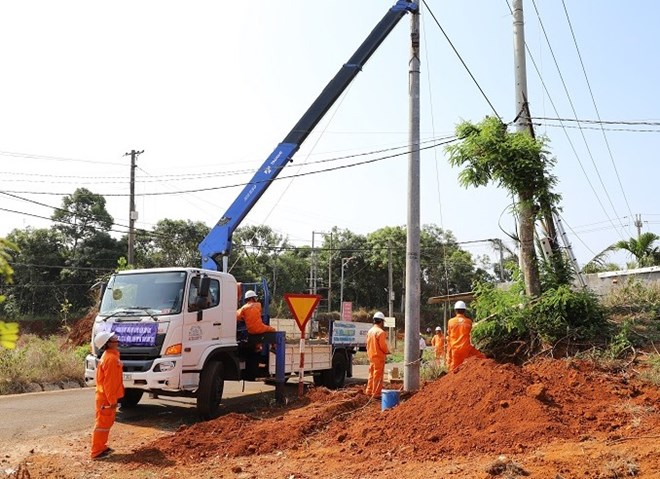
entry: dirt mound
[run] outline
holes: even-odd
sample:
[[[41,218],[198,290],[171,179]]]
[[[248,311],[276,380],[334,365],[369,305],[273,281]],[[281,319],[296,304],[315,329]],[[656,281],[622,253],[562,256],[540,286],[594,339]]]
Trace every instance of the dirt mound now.
[[[392,455],[429,459],[443,454],[498,453],[522,452],[558,438],[569,439],[598,432],[608,433],[612,440],[622,436],[614,432],[636,422],[637,434],[644,429],[652,430],[660,425],[657,409],[660,399],[657,389],[644,393],[626,378],[594,370],[589,363],[574,361],[546,361],[523,368],[509,364],[499,364],[487,359],[470,359],[456,371],[426,385],[409,399],[390,411],[357,417],[346,423],[333,425],[327,436],[338,442],[348,442],[356,450],[374,450],[374,445],[382,444]],[[639,416],[646,416],[645,424],[641,424]]]
[[[503,454],[522,453],[558,439],[580,441],[598,434],[601,439],[614,441],[632,433],[638,435],[656,431],[660,425],[658,388],[650,388],[644,393],[627,377],[596,370],[587,362],[550,360],[524,367],[471,358],[456,371],[425,385],[416,394],[404,395],[398,407],[381,413],[380,403],[371,401],[358,389],[331,392],[321,388],[314,388],[295,409],[279,410],[267,417],[253,417],[241,414],[230,414],[213,421],[196,424],[147,446],[159,449],[168,457],[180,462],[207,458],[249,456],[316,446],[324,450],[335,450],[348,456],[367,458],[386,457],[421,461],[450,456],[469,456],[486,453]]]
[[[338,418],[344,413],[350,413],[368,402],[368,398],[356,390],[348,390],[333,392],[323,388],[314,388],[296,408],[276,411],[267,416],[261,417],[232,413],[211,421],[196,424],[182,428],[174,435],[146,446],[145,449],[160,449],[167,457],[182,461],[196,460],[215,457],[229,457],[257,455],[294,448],[306,438]]]
[[[98,313],[98,309],[92,309],[83,317],[74,322],[67,336],[66,343],[72,346],[82,346],[87,344],[90,342],[94,319]]]

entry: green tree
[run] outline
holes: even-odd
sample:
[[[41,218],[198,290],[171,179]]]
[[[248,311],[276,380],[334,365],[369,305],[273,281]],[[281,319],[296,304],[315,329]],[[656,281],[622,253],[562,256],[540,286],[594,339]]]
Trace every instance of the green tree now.
[[[135,244],[136,264],[140,267],[168,267],[172,266],[187,267],[201,265],[201,256],[198,250],[198,246],[210,230],[204,223],[187,220],[179,220],[163,219],[158,222],[151,232],[143,231],[138,231]]]
[[[3,306],[7,315],[42,315],[55,314],[58,308],[57,299],[61,281],[60,274],[65,265],[66,251],[61,233],[53,229],[34,229],[30,227],[21,230],[15,229],[6,237],[19,248],[13,255],[14,275],[14,284],[7,286],[7,302]]]
[[[18,252],[18,247],[13,243],[4,238],[0,238],[0,281],[5,284],[11,284],[14,271],[8,262],[11,260],[12,254]],[[4,295],[0,294],[0,304],[6,299]]]
[[[613,251],[624,250],[634,257],[637,263],[638,267],[645,267],[649,266],[660,265],[660,247],[653,245],[656,241],[660,240],[660,236],[650,232],[641,233],[638,238],[631,238],[627,241],[621,240],[612,245],[609,250]]]
[[[456,133],[462,142],[446,147],[451,165],[464,167],[459,176],[460,183],[464,186],[485,186],[492,183],[505,188],[517,197],[518,205],[520,248],[526,295],[537,296],[542,292],[534,242],[534,229],[537,213],[558,202],[559,196],[552,191],[557,181],[556,177],[550,174],[550,169],[555,163],[554,158],[549,157],[544,140],[535,139],[523,132],[509,133],[505,125],[498,118],[486,117],[480,124],[464,122],[457,126]]]
[[[78,246],[81,241],[94,235],[100,231],[109,231],[113,224],[113,218],[107,211],[105,206],[106,202],[102,195],[95,194],[85,188],[79,188],[71,195],[65,196],[62,201],[62,207],[56,210],[50,218],[59,223],[54,227],[62,233],[65,241],[70,250],[70,258],[75,258]]]

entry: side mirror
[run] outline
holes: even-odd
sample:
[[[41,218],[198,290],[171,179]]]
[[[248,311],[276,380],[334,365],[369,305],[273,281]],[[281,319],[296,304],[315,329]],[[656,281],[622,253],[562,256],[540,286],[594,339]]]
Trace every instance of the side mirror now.
[[[209,303],[210,279],[208,276],[203,276],[200,281],[199,289],[197,295],[197,321],[201,321],[203,317],[203,309],[207,308]]]

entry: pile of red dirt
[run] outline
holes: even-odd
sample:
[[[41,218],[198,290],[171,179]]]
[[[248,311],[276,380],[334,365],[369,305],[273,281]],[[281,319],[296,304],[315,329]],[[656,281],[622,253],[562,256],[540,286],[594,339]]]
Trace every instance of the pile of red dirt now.
[[[148,450],[158,449],[170,458],[185,461],[216,457],[229,457],[257,455],[294,448],[307,437],[311,436],[345,413],[351,413],[368,402],[368,398],[356,390],[348,390],[333,392],[323,388],[314,388],[299,404],[298,408],[275,409],[266,417],[257,417],[244,414],[231,413],[215,420],[196,424],[181,428],[175,435],[159,440],[143,449]]]
[[[408,400],[379,418],[374,416],[352,420],[348,428],[343,424],[334,424],[328,435],[340,442],[352,442],[357,449],[374,450],[373,445],[383,444],[391,455],[430,459],[442,454],[468,454],[474,452],[511,453],[524,451],[559,438],[563,440],[601,432],[609,434],[613,439],[621,436],[616,431],[630,424],[638,414],[651,416],[644,426],[651,428],[660,424],[657,408],[660,400],[657,388],[643,395],[639,388],[626,378],[595,370],[591,364],[578,361],[544,361],[523,368],[509,364],[499,364],[487,359],[470,359],[456,371],[426,385]]]
[[[66,343],[72,346],[82,346],[90,343],[94,319],[98,313],[98,309],[91,309],[85,316],[75,321],[72,326],[67,336]]]
[[[597,434],[613,441],[633,431],[636,435],[657,430],[660,425],[660,393],[657,388],[646,388],[646,393],[624,376],[597,370],[588,362],[548,360],[524,367],[496,363],[490,360],[471,358],[456,371],[426,384],[416,393],[402,398],[401,405],[381,413],[380,404],[371,401],[357,389],[331,392],[321,388],[314,389],[305,397],[308,403],[262,418],[232,414],[204,423],[196,424],[147,446],[159,449],[168,457],[178,461],[201,460],[213,457],[233,457],[296,449],[313,443],[322,448],[337,450],[348,456],[373,457],[384,456],[428,461],[448,454],[467,456],[478,453],[510,454],[527,450],[555,440],[579,439]]]

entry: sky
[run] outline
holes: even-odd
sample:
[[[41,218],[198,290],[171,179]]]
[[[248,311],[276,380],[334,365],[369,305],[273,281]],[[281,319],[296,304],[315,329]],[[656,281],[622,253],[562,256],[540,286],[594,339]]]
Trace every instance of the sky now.
[[[16,228],[52,226],[48,219],[65,196],[82,186],[105,196],[118,231],[128,230],[130,150],[140,151],[136,173],[137,228],[151,229],[160,219],[184,219],[214,225],[252,176],[395,1],[305,0],[233,2],[117,1],[113,2],[65,1],[0,2],[0,163],[0,237]],[[636,236],[634,215],[641,215],[643,232],[660,233],[660,205],[656,193],[659,164],[655,157],[660,141],[658,126],[627,125],[615,122],[660,120],[660,74],[655,51],[660,42],[660,3],[653,0],[620,3],[613,0],[524,0],[528,87],[532,117],[609,121],[602,130],[594,123],[535,121],[537,135],[547,135],[559,183],[563,224],[580,265],[616,241]],[[408,157],[404,154],[360,165],[356,163],[404,152],[408,141],[409,105],[408,79],[410,15],[402,20],[302,146],[292,162],[275,181],[242,223],[269,226],[297,245],[308,245],[334,226],[364,235],[385,226],[406,225]],[[496,114],[507,124],[516,117],[512,17],[506,0],[427,0],[421,16],[421,140],[450,138],[457,123]],[[450,231],[473,255],[497,255],[486,239],[499,238],[514,246],[505,234],[514,230],[509,193],[494,186],[467,190],[458,184],[459,169],[450,167],[442,146],[421,153],[421,224],[435,224]],[[433,13],[468,69],[463,64],[429,12]],[[620,253],[610,258],[623,266],[628,258]],[[342,165],[346,168],[314,174],[307,173]]]

